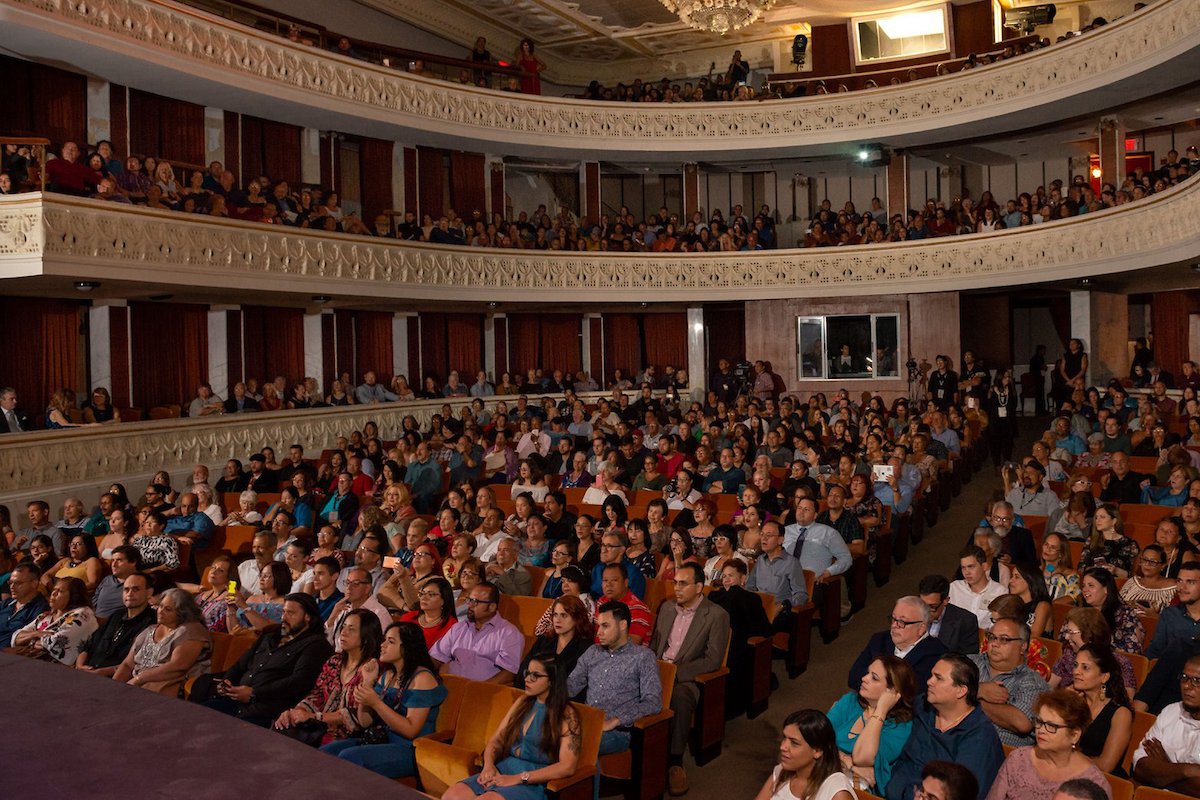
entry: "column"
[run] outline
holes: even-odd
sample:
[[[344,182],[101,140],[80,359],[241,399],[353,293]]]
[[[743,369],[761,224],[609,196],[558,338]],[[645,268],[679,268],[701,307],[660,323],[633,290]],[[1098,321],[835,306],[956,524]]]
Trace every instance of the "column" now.
[[[484,337],[484,370],[492,381],[498,381],[496,357],[496,330],[495,319],[492,314],[485,314],[483,327]]]
[[[684,208],[683,221],[690,220],[694,213],[700,210],[699,193],[699,171],[697,162],[686,162],[683,166],[683,200]]]
[[[392,204],[391,208],[402,213],[405,211],[407,198],[405,190],[405,167],[404,148],[397,143],[393,146],[392,159]],[[403,221],[403,216],[395,222],[398,224]]]
[[[1106,384],[1110,379],[1128,376],[1130,370],[1129,359],[1129,318],[1128,297],[1123,294],[1094,291],[1090,293],[1090,338],[1084,340],[1089,342],[1089,383]]]
[[[693,400],[702,400],[704,396],[704,389],[707,385],[706,366],[705,330],[703,308],[697,306],[687,308],[688,372],[690,393]]]
[[[895,214],[905,215],[908,207],[909,185],[909,159],[908,154],[898,150],[892,156],[887,166],[886,177],[887,190],[886,203],[889,218]]]
[[[409,318],[417,315],[410,312],[394,312],[392,324],[393,366],[393,375],[410,375],[409,368],[409,349],[408,322]]]
[[[585,224],[589,226],[598,224],[601,214],[600,175],[600,167],[599,162],[581,162],[580,173],[580,193],[583,207],[581,216]]]
[[[212,386],[214,393],[226,399],[230,390],[230,378],[228,345],[227,312],[240,310],[238,306],[222,305],[210,306],[208,314],[208,336],[209,364],[208,381]]]
[[[106,81],[88,77],[86,90],[87,140],[94,143],[103,140],[111,140],[111,115],[110,84]],[[123,152],[115,147],[118,153]]]
[[[1124,140],[1125,130],[1123,125],[1117,117],[1102,117],[1098,128],[1099,138],[1099,149],[1101,176],[1101,183],[1110,183],[1119,188],[1126,174]]]
[[[321,135],[319,130],[310,128],[303,128],[301,134],[301,182],[315,185],[321,183]]]
[[[89,371],[91,386],[109,388],[115,406],[129,406],[131,385],[128,320],[128,310],[125,300],[96,300],[88,310],[88,339]]]
[[[224,165],[226,156],[225,135],[225,115],[222,109],[206,107],[204,112],[205,120],[205,152],[206,164],[217,160]]]
[[[963,177],[961,168],[956,165],[947,165],[938,169],[938,197],[945,202],[948,206],[955,197],[961,196]]]
[[[505,177],[505,166],[501,157],[489,157],[490,161],[489,176],[488,211],[488,219],[492,219],[492,214],[499,212],[507,218],[507,201]]]
[[[305,376],[314,378],[321,389],[325,392],[324,345],[322,318],[323,311],[319,310],[315,313],[305,313],[303,321],[304,356],[304,370]]]

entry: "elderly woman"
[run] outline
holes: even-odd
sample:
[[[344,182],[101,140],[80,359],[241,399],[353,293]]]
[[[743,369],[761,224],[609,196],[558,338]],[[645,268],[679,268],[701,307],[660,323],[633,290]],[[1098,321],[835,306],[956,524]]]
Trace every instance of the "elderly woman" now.
[[[84,643],[99,628],[96,616],[88,604],[86,589],[83,581],[73,576],[57,579],[50,593],[48,610],[44,612],[13,634],[10,644],[19,654],[69,665],[74,665]]]
[[[171,588],[163,593],[157,607],[157,624],[144,629],[135,639],[125,659],[117,668],[113,676],[116,680],[168,695],[175,695],[185,680],[208,671],[212,647],[211,635],[204,624],[201,610],[191,596],[183,589]]]
[[[166,517],[158,511],[144,510],[142,524],[138,532],[129,543],[137,548],[142,558],[142,571],[147,572],[165,571],[172,572],[180,567],[179,548],[177,540],[165,532]]]
[[[364,668],[368,664],[374,665],[380,655],[383,633],[378,617],[372,612],[358,608],[348,613],[338,632],[341,649],[326,661],[314,687],[307,697],[294,707],[283,711],[275,721],[274,727],[290,737],[316,747],[349,737],[355,728],[359,704],[356,694],[360,686],[372,687],[376,673],[368,675]]]
[[[261,513],[256,510],[257,504],[257,494],[251,490],[244,490],[239,496],[239,508],[229,513],[220,524],[225,525],[255,525],[261,522],[263,518]]]
[[[1048,681],[1052,688],[1073,688],[1077,654],[1085,645],[1106,645],[1111,649],[1111,631],[1102,613],[1097,608],[1078,608],[1070,610],[1058,637],[1063,644],[1063,654],[1054,665]],[[1114,653],[1119,666],[1120,677],[1127,690],[1133,692],[1136,688],[1136,682],[1131,663],[1127,657],[1120,653]]]
[[[1019,747],[1010,753],[1001,767],[987,795],[987,800],[1050,800],[1063,782],[1078,778],[1089,780],[1104,790],[1111,798],[1111,789],[1103,774],[1091,760],[1077,749],[1084,732],[1093,720],[1085,700],[1076,693],[1064,690],[1054,690],[1040,695],[1034,703],[1032,717],[1036,744],[1031,747]]]

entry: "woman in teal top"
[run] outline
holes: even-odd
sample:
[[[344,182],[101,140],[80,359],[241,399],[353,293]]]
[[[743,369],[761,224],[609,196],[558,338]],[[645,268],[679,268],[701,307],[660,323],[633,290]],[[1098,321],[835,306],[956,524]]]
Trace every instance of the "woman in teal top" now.
[[[385,777],[395,779],[416,775],[414,739],[435,732],[439,709],[448,692],[437,676],[427,648],[424,633],[417,624],[405,622],[389,626],[380,653],[379,665],[369,662],[362,667],[363,681],[355,693],[359,706],[356,719],[359,734],[323,745],[323,751],[357,764]],[[381,723],[388,733],[386,742],[366,745],[361,737],[362,730]]]
[[[581,722],[566,694],[567,671],[552,658],[531,660],[526,672],[525,693],[509,710],[496,733],[484,749],[482,772],[448,788],[442,800],[471,800],[480,795],[491,800],[544,800],[546,782],[571,776],[576,771],[582,738]]]
[[[857,693],[847,693],[837,701],[827,714],[833,726],[843,767],[851,776],[855,786],[879,795],[890,779],[893,765],[899,757],[912,729],[912,704],[915,692],[915,677],[910,664],[893,655],[880,655],[871,663]]]

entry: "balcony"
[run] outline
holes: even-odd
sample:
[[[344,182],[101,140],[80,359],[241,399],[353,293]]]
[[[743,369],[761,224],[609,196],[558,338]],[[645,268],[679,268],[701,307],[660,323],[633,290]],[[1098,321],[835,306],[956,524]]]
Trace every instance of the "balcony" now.
[[[704,301],[956,291],[1100,276],[1200,259],[1200,180],[1191,180],[1135,203],[1031,227],[939,239],[837,248],[796,249],[719,254],[633,254],[505,250],[408,243],[150,210],[60,195],[34,193],[0,198],[0,278],[39,278],[42,289],[80,279],[154,286],[222,287],[300,297],[317,294],[402,301],[615,303]]]
[[[414,76],[307,47],[165,0],[97,0],[85,4],[54,0],[11,0],[0,7],[0,44],[30,57],[62,62],[116,82],[217,107],[259,114],[300,125],[443,147],[586,158],[636,153],[642,158],[695,160],[734,155],[770,156],[843,152],[853,143],[874,142],[900,147],[997,134],[1100,111],[1177,87],[1181,77],[1200,70],[1200,5],[1193,0],[1161,0],[1116,22],[1045,50],[962,73],[853,93],[757,103],[630,105],[508,94]]]

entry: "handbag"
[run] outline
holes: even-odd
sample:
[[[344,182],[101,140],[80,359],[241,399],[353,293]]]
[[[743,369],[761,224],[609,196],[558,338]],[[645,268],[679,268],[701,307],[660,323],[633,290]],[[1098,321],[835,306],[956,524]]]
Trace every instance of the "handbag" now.
[[[293,726],[288,727],[279,731],[281,734],[315,748],[321,746],[323,738],[327,732],[328,728],[327,724],[315,719],[310,719]]]
[[[369,726],[360,730],[356,733],[356,737],[360,744],[367,745],[387,744],[389,741],[389,728],[377,719],[375,719]]]

